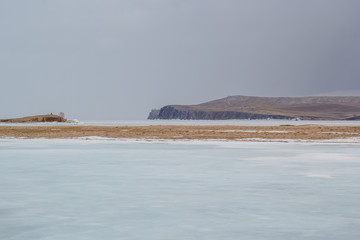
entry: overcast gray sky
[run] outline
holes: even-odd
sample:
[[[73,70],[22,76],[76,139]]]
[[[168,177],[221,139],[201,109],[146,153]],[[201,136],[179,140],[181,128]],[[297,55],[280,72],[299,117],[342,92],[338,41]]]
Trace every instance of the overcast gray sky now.
[[[152,108],[158,108],[168,104],[194,104],[233,95],[276,96],[305,96],[323,94],[360,95],[360,1],[354,0],[160,0],[0,0],[0,118],[14,117],[63,111],[70,118],[85,119],[145,119]]]

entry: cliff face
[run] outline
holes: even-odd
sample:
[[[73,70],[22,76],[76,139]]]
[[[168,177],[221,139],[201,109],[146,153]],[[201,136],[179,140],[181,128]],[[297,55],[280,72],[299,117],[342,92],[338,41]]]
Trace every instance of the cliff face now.
[[[196,120],[217,120],[222,119],[220,120],[239,119],[266,119],[270,118],[275,119],[289,119],[293,118],[289,116],[277,115],[265,114],[249,113],[245,112],[227,111],[212,111],[190,110],[180,110],[173,106],[165,106],[159,110],[159,115],[155,118],[148,118],[151,119],[173,119]]]
[[[297,118],[307,120],[360,120],[360,97],[310,97],[288,98],[268,98],[240,96],[233,96],[196,105],[169,105],[164,107],[159,110],[152,110],[149,115],[148,119],[177,119],[210,120],[245,119],[292,119]]]
[[[159,114],[160,110],[158,109],[153,109],[149,114],[148,119],[159,119]]]
[[[18,123],[22,123],[41,122],[64,122],[68,121],[64,118],[57,115],[38,115],[36,116],[30,116],[22,118],[6,119],[0,119],[0,122]]]

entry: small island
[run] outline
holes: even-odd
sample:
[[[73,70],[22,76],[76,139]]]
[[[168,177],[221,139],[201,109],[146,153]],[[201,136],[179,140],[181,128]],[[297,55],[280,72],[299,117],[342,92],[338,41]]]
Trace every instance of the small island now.
[[[47,114],[49,115],[43,115],[29,116],[21,118],[4,119],[0,119],[0,122],[15,123],[28,123],[47,122],[65,122],[68,120],[63,117],[58,115],[51,114]]]

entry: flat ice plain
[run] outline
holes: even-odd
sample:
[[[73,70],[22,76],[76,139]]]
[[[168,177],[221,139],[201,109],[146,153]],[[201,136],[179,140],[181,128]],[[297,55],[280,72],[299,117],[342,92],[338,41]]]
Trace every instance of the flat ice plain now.
[[[238,239],[360,239],[360,149],[358,144],[292,143],[185,141],[168,142],[120,141],[100,139],[89,140],[77,139],[0,139],[0,239],[9,240],[35,239],[39,240],[88,239],[157,239],[231,240]]]

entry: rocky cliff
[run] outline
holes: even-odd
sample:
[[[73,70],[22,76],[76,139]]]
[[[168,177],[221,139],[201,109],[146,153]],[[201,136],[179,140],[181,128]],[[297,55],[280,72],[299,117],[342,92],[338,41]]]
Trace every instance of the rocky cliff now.
[[[270,118],[275,119],[289,119],[293,117],[289,116],[281,115],[265,114],[251,113],[247,112],[227,111],[217,111],[195,110],[178,109],[173,106],[165,106],[159,110],[159,115],[155,118],[148,118],[151,119],[178,119],[195,120],[199,119],[208,120],[215,120],[222,119],[220,120],[237,119],[266,119]]]
[[[276,97],[260,97],[238,96],[232,96],[225,98],[216,100],[196,105],[171,105],[165,106],[158,110],[152,110],[149,115],[148,119],[177,119],[210,120],[245,119],[292,119],[296,118],[306,120],[360,120],[360,97]]]
[[[154,109],[152,110],[151,110],[149,114],[148,119],[158,119],[159,118],[159,114],[160,110],[158,109]]]

